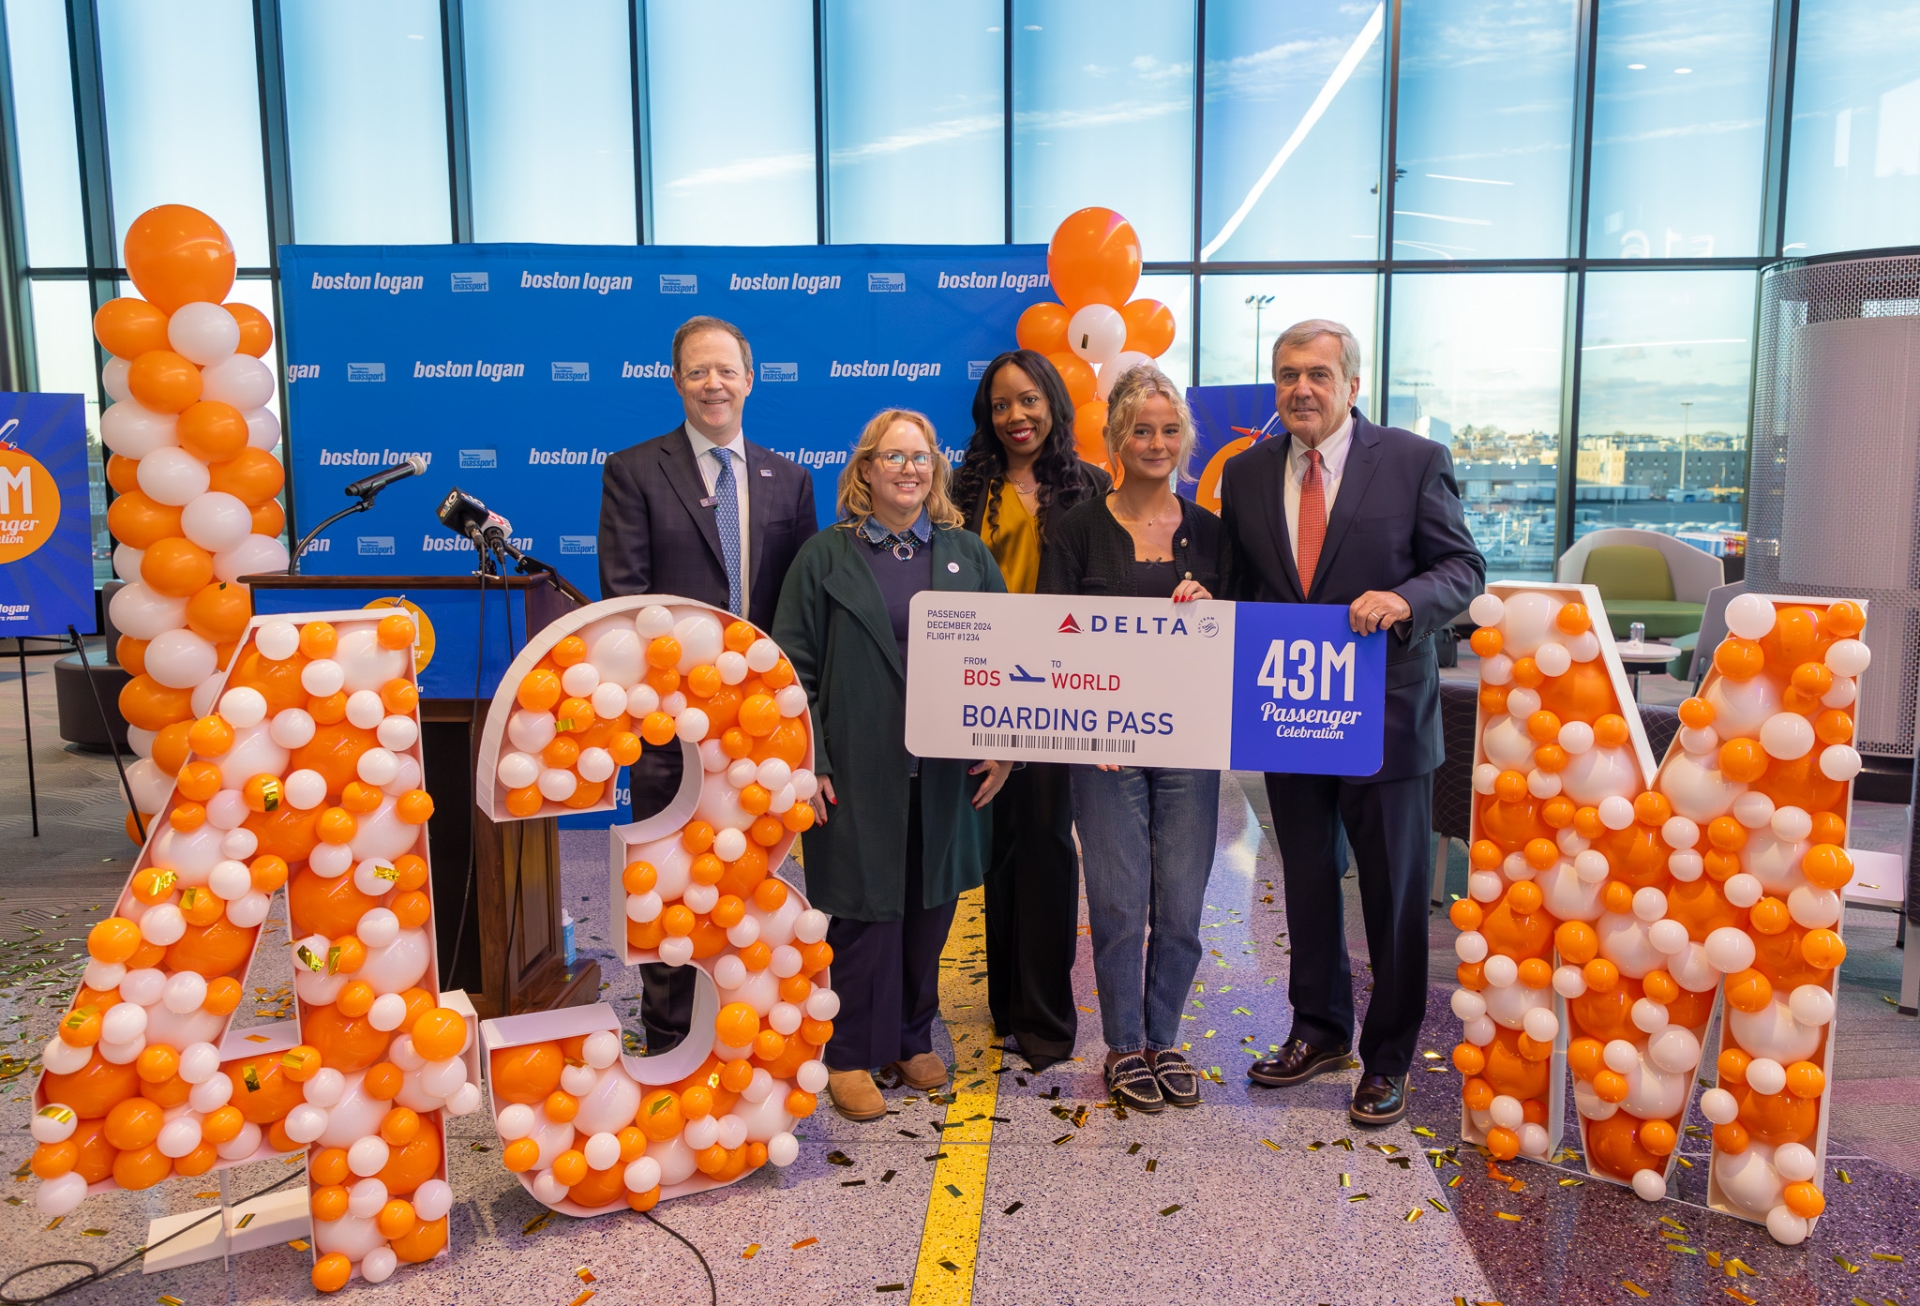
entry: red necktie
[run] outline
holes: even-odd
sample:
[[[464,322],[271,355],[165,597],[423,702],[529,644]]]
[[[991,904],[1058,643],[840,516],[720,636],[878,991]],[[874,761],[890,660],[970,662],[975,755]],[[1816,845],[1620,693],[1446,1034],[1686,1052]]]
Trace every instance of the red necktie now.
[[[1321,470],[1321,456],[1317,450],[1308,450],[1305,455],[1308,464],[1301,487],[1298,512],[1298,536],[1296,559],[1303,598],[1310,593],[1326,531],[1326,506]]]

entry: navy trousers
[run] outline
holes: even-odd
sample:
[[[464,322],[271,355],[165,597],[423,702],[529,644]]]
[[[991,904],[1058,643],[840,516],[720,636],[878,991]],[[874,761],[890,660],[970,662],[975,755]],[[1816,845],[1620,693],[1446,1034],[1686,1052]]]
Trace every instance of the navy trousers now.
[[[1038,1069],[1072,1056],[1078,1028],[1072,981],[1079,914],[1079,866],[1073,843],[1071,767],[1047,762],[1014,770],[994,800],[991,860],[984,876],[985,935],[990,1013],[998,1036],[1015,1035],[1022,1054]]]
[[[1372,991],[1357,1050],[1367,1073],[1395,1076],[1409,1072],[1426,1006],[1428,953],[1428,874],[1430,866],[1432,773],[1380,783],[1355,783],[1333,776],[1267,774],[1265,778],[1276,841],[1282,858],[1289,943],[1292,947],[1289,999],[1295,1013],[1291,1034],[1325,1051],[1351,1042],[1354,1023],[1352,977],[1344,930],[1342,826],[1353,850],[1371,966]]]
[[[872,922],[833,917],[826,938],[832,949],[831,983],[842,1001],[824,1057],[831,1071],[873,1070],[932,1050],[932,1024],[939,1011],[939,962],[955,913],[955,900],[933,907],[924,907],[920,780],[915,776],[910,787],[903,920]],[[844,807],[833,819],[850,819]]]

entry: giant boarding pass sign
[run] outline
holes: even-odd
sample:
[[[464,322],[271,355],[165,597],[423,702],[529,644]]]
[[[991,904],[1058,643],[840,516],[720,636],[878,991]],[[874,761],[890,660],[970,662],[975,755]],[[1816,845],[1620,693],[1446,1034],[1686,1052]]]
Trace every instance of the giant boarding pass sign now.
[[[914,597],[910,619],[906,730],[908,751],[920,756],[1366,776],[1378,770],[1382,761],[1386,635],[1358,636],[1349,628],[1347,607],[1333,606],[928,591]]]
[[[1719,1046],[1699,1110],[1714,1125],[1708,1199],[1713,1208],[1764,1225],[1778,1242],[1800,1243],[1826,1205],[1822,1191],[1844,887],[1853,873],[1845,848],[1853,779],[1862,763],[1854,744],[1859,677],[1870,662],[1862,603],[1742,594],[1727,607],[1728,632],[1697,695],[1679,706],[1680,728],[1664,760],[1653,759],[1596,591],[1588,585],[1495,583],[1470,606],[1480,667],[1469,893],[1450,907],[1460,965],[1452,1006],[1465,1028],[1452,1060],[1464,1076],[1462,1133],[1498,1158],[1547,1158],[1557,1143],[1569,1066],[1588,1171],[1655,1201],[1666,1195],[1696,1076],[1705,1082],[1706,1036],[1716,1006],[1725,999]]]

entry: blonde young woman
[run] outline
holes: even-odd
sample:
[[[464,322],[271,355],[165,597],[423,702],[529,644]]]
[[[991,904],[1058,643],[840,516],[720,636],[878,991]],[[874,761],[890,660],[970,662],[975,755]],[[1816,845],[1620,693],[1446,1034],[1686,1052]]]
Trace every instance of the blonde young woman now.
[[[1116,1102],[1146,1112],[1199,1105],[1199,1074],[1180,1052],[1180,1014],[1202,953],[1199,929],[1215,844],[1219,782],[1218,771],[1078,764],[1071,768],[1074,817],[1079,836],[1106,1055],[1105,1081]],[[1068,512],[1041,567],[1040,592],[1165,600],[1170,606],[1222,593],[1223,529],[1216,515],[1173,493],[1172,480],[1191,455],[1195,431],[1179,388],[1157,368],[1145,365],[1124,372],[1111,390],[1105,440],[1112,461],[1123,473],[1119,487]]]
[[[938,1011],[937,967],[960,893],[981,885],[992,834],[987,806],[1004,783],[1012,763],[914,758],[903,745],[909,604],[921,590],[1005,592],[999,567],[979,537],[967,531],[947,492],[948,468],[928,417],[892,408],[869,421],[839,480],[838,505],[842,520],[804,544],[785,577],[771,633],[796,670],[812,702],[819,821],[804,837],[806,888],[811,904],[829,914],[834,987],[843,1000],[825,1056],[833,1105],[850,1120],[878,1119],[887,1108],[871,1071],[890,1066],[905,1084],[926,1091],[946,1082],[947,1066],[932,1049],[932,1022]]]

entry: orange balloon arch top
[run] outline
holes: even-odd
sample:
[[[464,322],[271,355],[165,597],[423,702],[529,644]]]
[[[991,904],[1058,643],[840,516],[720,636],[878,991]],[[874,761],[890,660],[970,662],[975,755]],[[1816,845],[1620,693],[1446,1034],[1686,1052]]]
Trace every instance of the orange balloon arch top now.
[[[1714,1084],[1697,1103],[1714,1128],[1709,1197],[1716,1209],[1761,1224],[1782,1244],[1802,1242],[1825,1204],[1819,1186],[1827,1118],[1842,890],[1853,874],[1844,843],[1851,783],[1862,763],[1853,745],[1860,676],[1869,664],[1863,607],[1847,599],[1823,606],[1743,594],[1727,606],[1729,637],[1695,697],[1680,705],[1678,734],[1655,772],[1598,595],[1590,586],[1498,583],[1470,605],[1480,675],[1468,894],[1452,904],[1460,987],[1452,1000],[1465,1032],[1451,1059],[1464,1076],[1462,1131],[1498,1158],[1545,1159],[1558,1140],[1562,1058],[1571,1071],[1587,1169],[1652,1201],[1666,1196],[1707,1035],[1719,991],[1726,997]]]
[[[242,622],[200,717],[164,727],[152,751],[172,769],[139,859],[111,914],[91,928],[84,981],[45,1047],[31,1124],[37,1207],[49,1215],[67,1215],[98,1185],[142,1190],[164,1180],[306,1149],[318,1288],[333,1291],[356,1274],[374,1283],[441,1250],[452,1197],[445,1162],[445,1120],[481,1107],[471,1007],[439,997],[426,828],[434,804],[423,788],[412,619],[373,611]],[[285,888],[298,1019],[228,1035],[272,900]],[[175,710],[155,689],[155,721]],[[322,706],[333,695],[347,702],[337,717]]]
[[[138,216],[127,230],[124,249],[128,273],[142,297],[169,315],[187,304],[197,302],[222,303],[232,287],[236,269],[236,255],[226,232],[208,215],[185,205],[163,204]]]
[[[1090,304],[1123,305],[1137,286],[1143,261],[1140,240],[1129,222],[1113,210],[1092,206],[1075,212],[1062,220],[1049,243],[1047,263],[1050,284],[1070,313]]]

